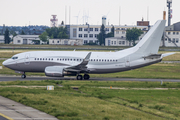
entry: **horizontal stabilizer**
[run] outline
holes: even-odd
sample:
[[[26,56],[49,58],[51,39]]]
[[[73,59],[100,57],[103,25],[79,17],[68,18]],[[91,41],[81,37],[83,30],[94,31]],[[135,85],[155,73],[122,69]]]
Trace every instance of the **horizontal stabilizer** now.
[[[161,58],[171,55],[175,54],[175,52],[171,53],[166,53],[161,55]]]
[[[161,54],[154,54],[150,55],[142,58],[149,59],[156,59],[161,58]]]

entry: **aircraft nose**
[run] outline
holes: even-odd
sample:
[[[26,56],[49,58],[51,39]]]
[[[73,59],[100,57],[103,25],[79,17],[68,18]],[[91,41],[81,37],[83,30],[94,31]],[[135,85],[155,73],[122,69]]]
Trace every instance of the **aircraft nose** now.
[[[7,66],[7,60],[5,60],[2,64],[5,66]]]

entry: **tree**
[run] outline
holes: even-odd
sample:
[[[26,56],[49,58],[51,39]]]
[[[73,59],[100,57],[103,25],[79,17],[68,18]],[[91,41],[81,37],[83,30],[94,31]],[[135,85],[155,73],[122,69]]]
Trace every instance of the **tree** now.
[[[114,25],[111,29],[111,32],[106,35],[106,38],[113,37],[114,37]]]
[[[39,39],[43,41],[44,42],[48,42],[49,40],[48,33],[46,31],[44,32],[40,35],[39,34]]]
[[[22,29],[21,35],[25,35],[25,33]]]
[[[143,33],[140,29],[134,28],[130,29],[127,29],[126,34],[126,38],[129,42],[130,43],[129,46],[131,45],[131,42],[133,42],[133,46],[135,46],[135,41],[138,40],[139,36]]]
[[[100,32],[97,36],[98,41],[100,45],[104,45],[105,43],[106,34],[105,30],[105,26],[102,24],[100,31]]]
[[[7,28],[4,35],[5,44],[9,44],[10,43],[9,30]]]
[[[65,27],[66,28],[62,27],[50,27],[52,28],[47,28],[46,31],[48,35],[52,40],[52,38],[59,39],[66,39],[70,37],[66,34],[67,32],[67,28]]]

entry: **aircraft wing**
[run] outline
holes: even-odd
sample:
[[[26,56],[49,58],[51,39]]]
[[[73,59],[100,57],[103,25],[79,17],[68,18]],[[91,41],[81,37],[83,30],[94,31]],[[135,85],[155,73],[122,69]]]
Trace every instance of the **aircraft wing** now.
[[[90,56],[91,56],[91,52],[90,51],[80,64],[74,66],[68,67],[67,67],[63,70],[71,72],[76,72],[87,71],[87,66],[86,65],[88,64]]]

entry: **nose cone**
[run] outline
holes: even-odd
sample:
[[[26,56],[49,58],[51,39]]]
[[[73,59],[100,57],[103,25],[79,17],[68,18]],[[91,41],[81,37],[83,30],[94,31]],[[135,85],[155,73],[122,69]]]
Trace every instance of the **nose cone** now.
[[[5,60],[2,64],[5,66],[7,66],[7,60]]]

